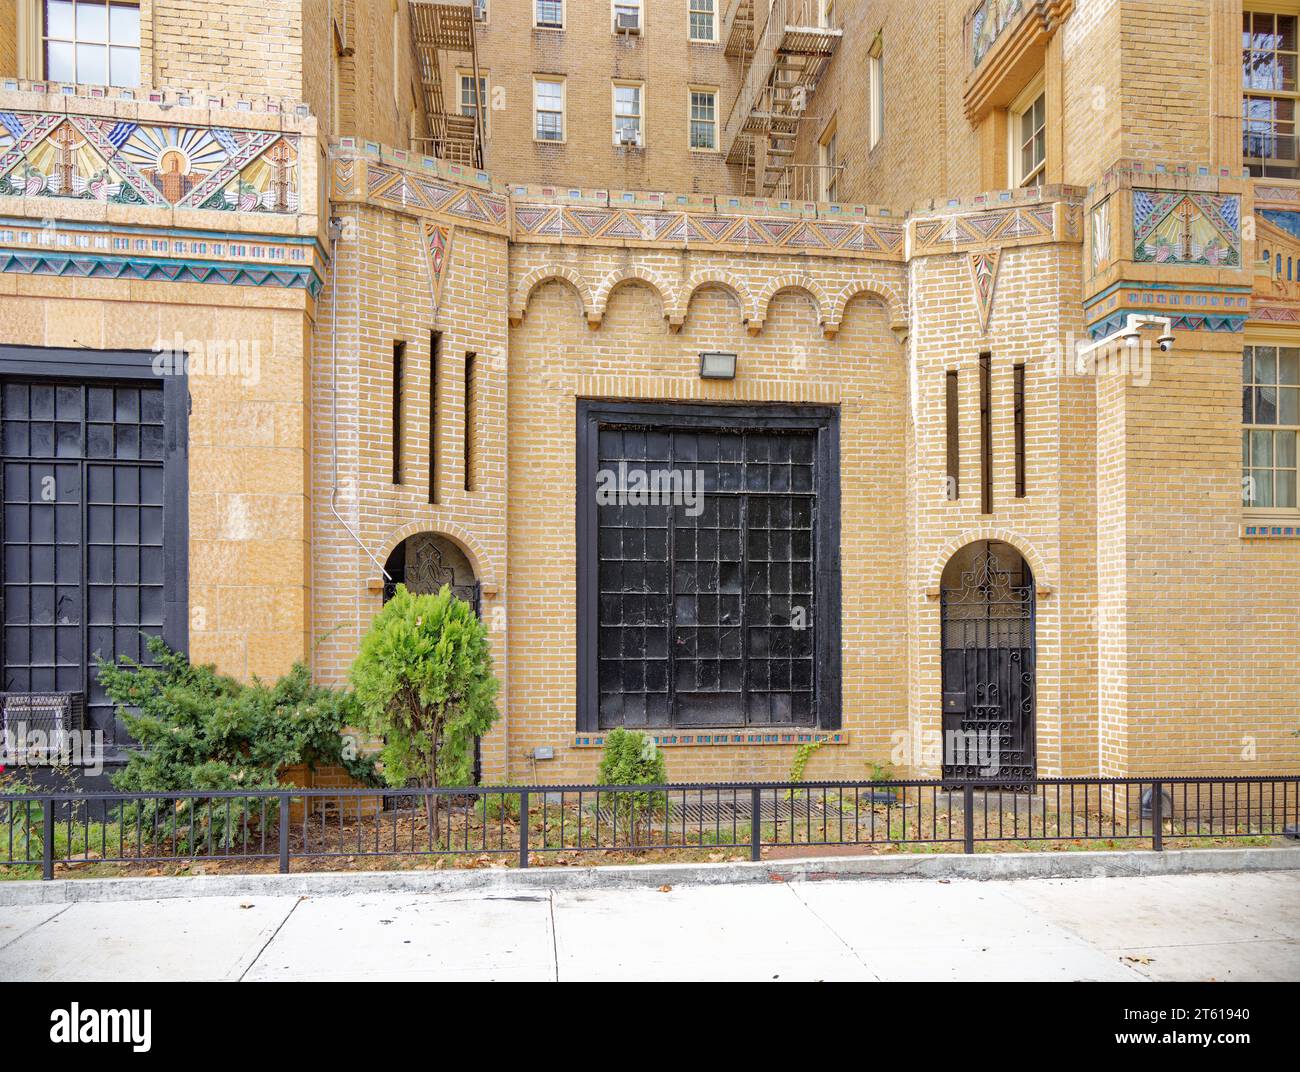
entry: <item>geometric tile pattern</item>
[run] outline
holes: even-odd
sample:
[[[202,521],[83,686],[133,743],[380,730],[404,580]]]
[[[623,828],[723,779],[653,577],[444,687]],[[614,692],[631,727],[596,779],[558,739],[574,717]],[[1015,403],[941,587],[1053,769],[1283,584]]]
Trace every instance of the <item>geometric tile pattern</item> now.
[[[299,204],[298,136],[281,132],[129,122],[111,118],[0,111],[0,196],[69,198],[119,204],[285,214],[297,213]]]
[[[202,232],[60,220],[56,228],[47,230],[31,219],[0,218],[0,272],[73,277],[153,280],[304,289],[314,296],[321,290],[320,259],[314,237],[271,237],[241,233]]]
[[[452,240],[454,231],[452,227],[426,220],[423,222],[423,232],[426,263],[430,281],[431,305],[436,311],[440,306],[440,296],[442,283],[450,257]]]
[[[834,255],[863,255],[879,259],[901,259],[904,236],[901,222],[811,219],[671,208],[627,208],[599,205],[561,205],[517,202],[513,204],[515,237],[536,241],[578,240],[592,244],[623,244],[641,242],[714,250],[747,251],[799,250]]]
[[[1233,333],[1243,332],[1247,318],[1258,318],[1258,312],[1252,312],[1251,290],[1245,286],[1199,286],[1127,281],[1114,284],[1087,304],[1085,310],[1089,334],[1094,338],[1100,338],[1123,326],[1126,316],[1133,313],[1171,317],[1175,330],[1192,330]]]
[[[1134,262],[1145,263],[1201,265],[1220,267],[1238,267],[1241,263],[1240,197],[1235,194],[1215,194],[1178,191],[1173,192],[1133,188]]]
[[[1002,206],[961,214],[918,218],[912,223],[913,237],[912,255],[941,254],[986,247],[991,244],[1008,245],[1062,240],[1064,236],[1058,233],[1056,202],[1018,206]]]
[[[507,199],[502,195],[459,185],[433,177],[415,174],[368,160],[365,169],[366,196],[372,201],[407,208],[424,209],[491,228],[505,230],[509,217]]]
[[[687,746],[768,746],[813,744],[830,745],[849,744],[849,734],[845,731],[828,731],[804,730],[771,732],[739,731],[708,731],[699,733],[647,732],[647,736],[652,737],[657,747]],[[574,748],[603,748],[605,743],[605,733],[581,733],[572,738]]]
[[[979,313],[981,326],[985,332],[988,328],[1001,253],[1001,249],[994,249],[990,251],[968,253],[968,264],[976,307]]]

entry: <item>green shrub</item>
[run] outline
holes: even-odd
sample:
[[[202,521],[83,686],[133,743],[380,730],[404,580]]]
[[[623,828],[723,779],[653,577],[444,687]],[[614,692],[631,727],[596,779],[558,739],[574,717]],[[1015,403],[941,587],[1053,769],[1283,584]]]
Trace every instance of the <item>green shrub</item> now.
[[[665,758],[651,735],[619,727],[608,733],[598,774],[598,785],[628,786],[665,784],[667,780]],[[636,829],[656,815],[667,813],[667,793],[661,792],[598,794],[598,807],[613,810],[622,824],[630,824]]]
[[[475,739],[485,734],[499,717],[495,701],[499,685],[492,671],[486,628],[468,603],[455,597],[445,584],[437,595],[415,595],[399,584],[396,593],[375,618],[350,671],[365,728],[384,740],[382,755],[384,777],[391,785],[464,786],[471,781]],[[438,837],[438,813],[425,798],[433,834]]]
[[[197,666],[153,636],[147,644],[155,666],[145,666],[123,657],[119,665],[99,660],[99,678],[139,748],[131,751],[125,768],[113,777],[114,787],[125,792],[234,790],[280,788],[279,776],[286,768],[302,764],[313,767],[339,765],[364,784],[379,785],[373,759],[360,755],[349,729],[357,725],[360,711],[352,694],[312,684],[309,670],[300,663],[272,686],[255,679],[247,686],[206,666]],[[201,840],[224,846],[239,838],[246,816],[262,814],[263,805],[251,798],[236,798],[207,809],[206,802],[146,803],[122,819],[153,831],[154,827],[192,848]]]

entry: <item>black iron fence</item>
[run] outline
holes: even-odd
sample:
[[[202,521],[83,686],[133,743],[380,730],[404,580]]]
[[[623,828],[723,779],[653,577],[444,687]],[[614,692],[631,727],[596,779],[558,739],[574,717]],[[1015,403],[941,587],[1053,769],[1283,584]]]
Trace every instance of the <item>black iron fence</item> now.
[[[1169,842],[1193,845],[1215,840],[1296,837],[1300,827],[1300,775],[1242,777],[1041,779],[1015,789],[976,782],[918,780],[625,786],[492,786],[446,789],[324,789],[86,794],[34,792],[0,794],[0,867],[53,878],[56,868],[90,864],[169,865],[202,860],[288,873],[292,859],[363,863],[372,859],[471,856],[528,866],[556,853],[579,857],[612,853],[746,853],[752,861],[817,848],[974,852],[985,846],[1017,847],[1068,842],[1093,847],[1161,849]]]

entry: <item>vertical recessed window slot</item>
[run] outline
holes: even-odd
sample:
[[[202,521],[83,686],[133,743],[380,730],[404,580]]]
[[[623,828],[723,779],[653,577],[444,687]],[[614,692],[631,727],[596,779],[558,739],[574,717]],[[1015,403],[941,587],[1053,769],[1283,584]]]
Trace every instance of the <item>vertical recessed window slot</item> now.
[[[467,353],[465,358],[464,377],[464,440],[463,445],[464,491],[474,491],[475,483],[474,463],[475,459],[474,442],[475,438],[477,410],[477,380],[476,357],[475,353]]]
[[[991,353],[985,352],[979,356],[980,433],[981,497],[981,513],[990,515],[993,511],[993,460],[991,402]]]
[[[959,380],[958,371],[954,369],[946,371],[946,482],[945,497],[949,500],[957,500],[960,496],[960,435],[959,412]]]
[[[1024,498],[1026,494],[1026,449],[1025,426],[1025,364],[1019,363],[1013,366],[1014,386],[1015,478],[1015,497]]]
[[[402,484],[404,416],[403,403],[404,390],[406,343],[398,341],[393,343],[391,376],[392,386],[392,484]]]
[[[438,503],[437,486],[437,439],[439,431],[438,408],[438,379],[441,336],[436,332],[430,332],[429,440],[428,455],[429,472],[428,501],[432,504]]]

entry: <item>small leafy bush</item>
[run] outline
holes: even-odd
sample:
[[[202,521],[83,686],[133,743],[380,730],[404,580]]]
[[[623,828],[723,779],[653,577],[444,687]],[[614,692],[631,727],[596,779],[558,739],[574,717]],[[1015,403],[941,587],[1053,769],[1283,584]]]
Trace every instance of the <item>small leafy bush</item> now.
[[[365,729],[385,741],[382,751],[383,773],[390,786],[465,786],[471,782],[475,739],[487,733],[499,716],[495,701],[500,686],[493,673],[486,628],[469,603],[454,596],[446,584],[436,595],[415,595],[399,584],[396,593],[375,618],[350,672]],[[426,807],[434,837],[438,836],[438,810],[426,796]]]
[[[256,678],[247,686],[206,666],[197,666],[154,636],[147,643],[154,665],[146,666],[124,657],[118,664],[99,660],[99,678],[137,744],[123,770],[112,777],[115,788],[127,792],[232,790],[280,788],[279,777],[287,767],[338,765],[363,784],[379,785],[373,759],[360,754],[351,730],[359,722],[359,708],[351,693],[313,684],[307,667],[299,663],[272,686]],[[246,818],[263,814],[264,804],[242,796],[207,809],[205,802],[149,802],[123,811],[123,821],[159,829],[192,847],[202,839],[224,847],[240,835]]]
[[[667,780],[665,759],[662,751],[649,734],[618,727],[607,735],[597,780],[600,785],[625,786],[665,784]],[[598,793],[598,807],[613,810],[621,825],[630,824],[638,828],[655,815],[667,813],[667,793],[661,792]]]

